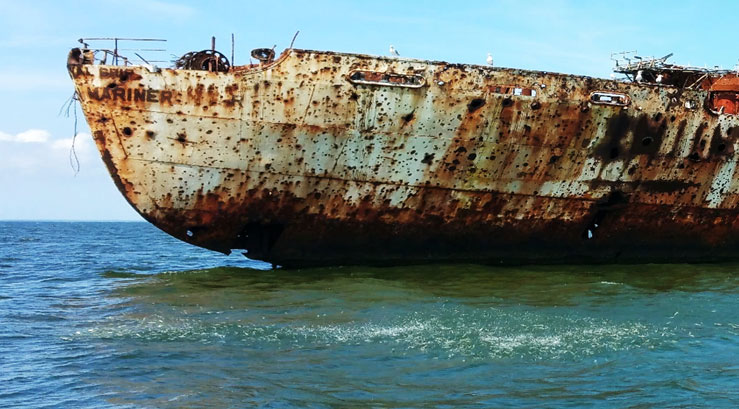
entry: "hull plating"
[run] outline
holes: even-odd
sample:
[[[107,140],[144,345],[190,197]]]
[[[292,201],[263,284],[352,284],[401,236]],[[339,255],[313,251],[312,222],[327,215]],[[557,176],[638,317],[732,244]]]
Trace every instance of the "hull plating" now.
[[[166,69],[153,73],[145,68],[71,64],[70,71],[98,149],[120,191],[144,218],[178,239],[213,250],[246,249],[249,257],[288,266],[369,263],[374,264],[437,261],[520,262],[707,261],[734,259],[739,248],[738,185],[735,175],[739,122],[736,116],[713,112],[705,107],[709,92],[548,73],[289,49],[274,62],[262,67],[237,67],[226,73]]]

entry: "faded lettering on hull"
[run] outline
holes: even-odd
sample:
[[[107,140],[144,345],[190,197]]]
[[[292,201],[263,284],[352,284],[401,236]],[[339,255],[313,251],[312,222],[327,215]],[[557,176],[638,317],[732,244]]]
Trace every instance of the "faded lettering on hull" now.
[[[143,102],[167,104],[172,105],[172,100],[174,92],[170,90],[160,90],[148,88],[140,88],[104,87],[86,87],[86,91],[84,95],[97,101],[108,100],[126,102]]]

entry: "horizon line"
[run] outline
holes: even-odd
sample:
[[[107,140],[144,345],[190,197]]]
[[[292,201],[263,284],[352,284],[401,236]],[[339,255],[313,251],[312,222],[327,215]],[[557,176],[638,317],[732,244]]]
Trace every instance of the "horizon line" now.
[[[93,223],[110,222],[136,222],[147,223],[147,221],[143,219],[135,220],[137,219],[98,219],[100,220],[92,219],[0,219],[0,222],[89,222]]]

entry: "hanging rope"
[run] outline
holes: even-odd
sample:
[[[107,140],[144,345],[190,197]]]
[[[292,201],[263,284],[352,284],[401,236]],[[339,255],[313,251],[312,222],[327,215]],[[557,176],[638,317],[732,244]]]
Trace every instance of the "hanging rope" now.
[[[70,165],[74,171],[76,177],[80,170],[80,163],[75,148],[75,144],[78,131],[78,126],[77,103],[78,102],[77,93],[75,92],[63,105],[60,109],[60,115],[64,112],[65,117],[69,118],[71,109],[73,111],[74,119],[74,133],[70,149],[69,158]]]
[[[70,165],[75,172],[75,178],[80,170],[80,164],[75,148],[76,139],[78,134],[78,124],[77,105],[77,101],[78,101],[76,92],[72,97],[73,101],[74,123],[74,134],[72,140],[69,157]]]

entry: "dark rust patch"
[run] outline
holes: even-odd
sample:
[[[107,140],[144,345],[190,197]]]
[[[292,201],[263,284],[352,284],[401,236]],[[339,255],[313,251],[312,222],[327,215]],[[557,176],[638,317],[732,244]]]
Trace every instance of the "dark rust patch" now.
[[[710,150],[711,154],[724,156],[733,155],[734,152],[733,143],[729,143],[723,136],[720,126],[716,126],[711,141]]]
[[[477,98],[470,101],[471,102],[467,105],[468,113],[472,113],[476,111],[485,105],[485,99],[481,98]]]
[[[611,160],[617,158],[622,150],[622,145],[625,140],[629,130],[631,122],[629,115],[624,111],[620,111],[618,114],[608,119],[606,131],[603,140],[599,141],[593,152],[596,157],[605,160]]]
[[[634,127],[633,135],[633,139],[631,144],[630,153],[634,155],[644,154],[649,155],[655,155],[659,150],[667,128],[667,121],[661,114],[657,114],[654,118],[650,118],[648,115],[644,114],[638,118]]]

